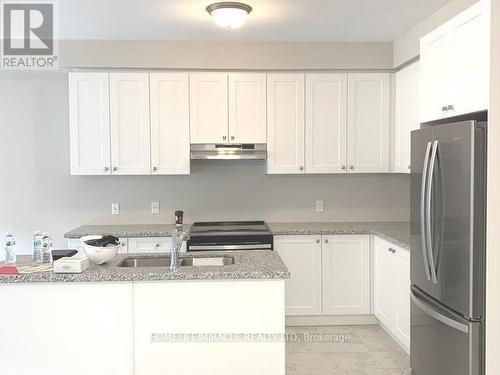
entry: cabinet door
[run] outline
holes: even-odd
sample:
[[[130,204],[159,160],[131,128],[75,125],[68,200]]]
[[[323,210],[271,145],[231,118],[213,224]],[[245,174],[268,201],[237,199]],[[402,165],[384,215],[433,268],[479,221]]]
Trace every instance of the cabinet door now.
[[[419,129],[420,125],[419,118],[419,66],[417,62],[407,67],[396,73],[395,78],[395,130],[394,134],[395,138],[394,157],[394,172],[399,173],[410,173],[410,161],[411,131]]]
[[[141,238],[129,238],[128,243],[128,253],[165,253],[171,251],[172,239],[169,237],[145,237]]]
[[[322,259],[323,291],[323,314],[340,314],[344,315],[353,314],[370,314],[371,306],[370,296],[371,292],[370,259],[370,240],[369,236],[352,236],[343,235],[339,236],[323,236]]]
[[[349,173],[378,173],[389,172],[389,143],[390,75],[385,73],[361,73],[348,75],[348,126],[347,130],[348,138],[347,155]]]
[[[266,143],[266,74],[256,73],[231,73],[229,76],[229,143]]]
[[[490,45],[490,8],[487,1],[479,1],[450,21],[452,49],[452,63],[448,68],[452,73],[452,79],[449,84],[452,88],[453,98],[451,104],[453,108],[449,115],[455,116],[485,110],[489,107]]]
[[[119,175],[150,174],[150,129],[149,106],[149,80],[148,73],[110,73],[110,99],[111,121],[111,139],[112,173]]]
[[[395,319],[397,306],[395,298],[396,278],[396,256],[389,244],[375,237],[374,244],[374,312],[376,317],[389,328],[393,328]]]
[[[190,74],[190,137],[191,143],[224,143],[228,141],[228,92],[227,73],[194,73]]]
[[[189,79],[187,73],[150,73],[150,100],[151,122],[151,142],[152,174],[190,174],[189,110]]]
[[[107,73],[69,73],[69,99],[70,133],[71,175],[110,175],[110,134],[109,101],[109,82]]]
[[[304,173],[304,127],[305,123],[304,114],[304,74],[280,74],[268,74],[267,79],[267,116],[268,120],[267,137],[268,148],[267,171],[270,174],[291,174]]]
[[[306,173],[346,173],[346,150],[347,102],[347,74],[306,74],[306,81]]]
[[[450,76],[450,71],[455,63],[451,58],[450,39],[449,25],[445,24],[420,39],[420,72],[421,122],[425,122],[439,119],[447,117],[447,105],[451,104],[449,84],[452,80]]]
[[[395,322],[395,332],[400,341],[405,345],[407,349],[410,347],[410,254],[408,250],[403,249],[396,247],[396,302],[397,304]]]
[[[133,326],[132,285],[126,282],[114,283],[99,282],[95,283],[71,283],[2,284],[0,288],[0,300],[5,301],[15,301],[15,307],[0,309],[0,320],[10,324],[3,324],[0,345],[1,373],[7,375],[25,375],[29,374],[48,375],[107,375],[112,374],[133,375]],[[43,308],[43,320],[38,312]]]
[[[286,315],[321,315],[321,240],[320,236],[312,235],[294,235],[290,236],[274,236],[274,243],[275,249],[286,265],[291,273],[291,278],[285,281],[285,309]]]

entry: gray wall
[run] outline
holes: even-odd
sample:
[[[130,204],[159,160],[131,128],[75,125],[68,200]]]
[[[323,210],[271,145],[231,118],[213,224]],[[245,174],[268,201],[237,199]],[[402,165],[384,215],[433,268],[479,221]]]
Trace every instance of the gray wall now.
[[[264,219],[270,221],[290,221],[313,220],[321,221],[408,220],[409,177],[399,175],[359,175],[269,176],[265,174],[265,163],[261,161],[193,162],[191,176],[117,176],[109,177],[69,176],[69,144],[67,82],[67,73],[4,73],[0,74],[0,138],[2,142],[0,149],[1,192],[0,197],[0,233],[13,230],[18,240],[19,252],[28,253],[33,230],[49,231],[55,239],[56,246],[64,246],[63,233],[85,223],[135,223],[173,222],[173,210],[180,207],[186,211],[186,221],[228,219]],[[153,215],[148,212],[152,200],[161,202],[161,215]],[[121,203],[121,216],[110,216],[111,202]],[[325,213],[314,213],[315,199],[322,199],[325,203]]]
[[[60,42],[60,66],[74,68],[142,68],[195,69],[304,69],[392,69],[393,59],[393,42],[253,42],[180,42],[158,41],[125,41],[99,40],[85,41],[65,40]]]

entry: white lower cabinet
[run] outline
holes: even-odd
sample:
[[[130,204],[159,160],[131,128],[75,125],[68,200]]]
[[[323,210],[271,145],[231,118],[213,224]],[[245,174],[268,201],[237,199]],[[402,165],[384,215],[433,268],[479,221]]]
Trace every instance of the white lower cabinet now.
[[[338,314],[342,315],[359,314],[369,314],[371,309],[370,287],[371,283],[370,276],[370,240],[369,236],[357,236],[343,235],[341,236],[322,236],[323,240],[322,249],[322,271],[323,299],[322,310],[323,314]]]
[[[285,281],[285,313],[290,316],[295,315],[320,315],[322,311],[321,300],[321,294],[322,280],[321,271],[322,267],[321,250],[321,236],[315,235],[292,235],[288,236],[274,236],[274,247],[292,274],[291,278]]]
[[[404,349],[408,351],[410,343],[410,256],[409,251],[393,245],[375,236],[374,245],[374,311],[375,315],[385,328],[396,338],[403,344]]]
[[[296,235],[274,237],[275,248],[289,269],[292,277],[285,282],[285,297],[286,315],[290,316],[339,315],[355,315],[369,314],[371,309],[370,286],[370,245],[369,236],[342,236]]]
[[[107,375],[112,374],[133,375],[133,349],[132,314],[133,292],[132,285],[127,283],[40,283],[38,284],[3,284],[0,288],[0,301],[11,301],[11,308],[3,308],[0,312],[1,321],[9,323],[2,325],[0,348],[1,373],[7,375],[26,375],[30,374],[45,375]]]

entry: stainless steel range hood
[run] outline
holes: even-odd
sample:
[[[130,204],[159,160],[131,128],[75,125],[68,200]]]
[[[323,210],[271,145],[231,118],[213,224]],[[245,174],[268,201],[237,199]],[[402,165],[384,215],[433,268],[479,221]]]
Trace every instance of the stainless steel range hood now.
[[[197,159],[230,160],[243,159],[250,160],[262,160],[267,158],[267,148],[266,144],[191,144],[191,159]]]

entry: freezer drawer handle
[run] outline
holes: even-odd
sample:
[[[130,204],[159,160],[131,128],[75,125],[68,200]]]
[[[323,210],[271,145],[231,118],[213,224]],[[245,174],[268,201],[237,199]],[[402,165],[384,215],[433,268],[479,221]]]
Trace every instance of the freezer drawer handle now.
[[[436,311],[429,306],[415,295],[412,290],[411,295],[412,301],[423,311],[428,315],[444,324],[460,331],[464,333],[468,334],[469,330],[468,325],[458,322]]]
[[[428,281],[431,281],[428,259],[428,252],[426,247],[427,241],[426,236],[426,228],[425,224],[426,222],[425,209],[426,189],[427,183],[426,185],[428,165],[430,154],[432,142],[428,142],[427,145],[424,160],[422,174],[421,192],[420,203],[420,213],[421,233],[421,237],[423,256],[425,270],[426,276]]]

